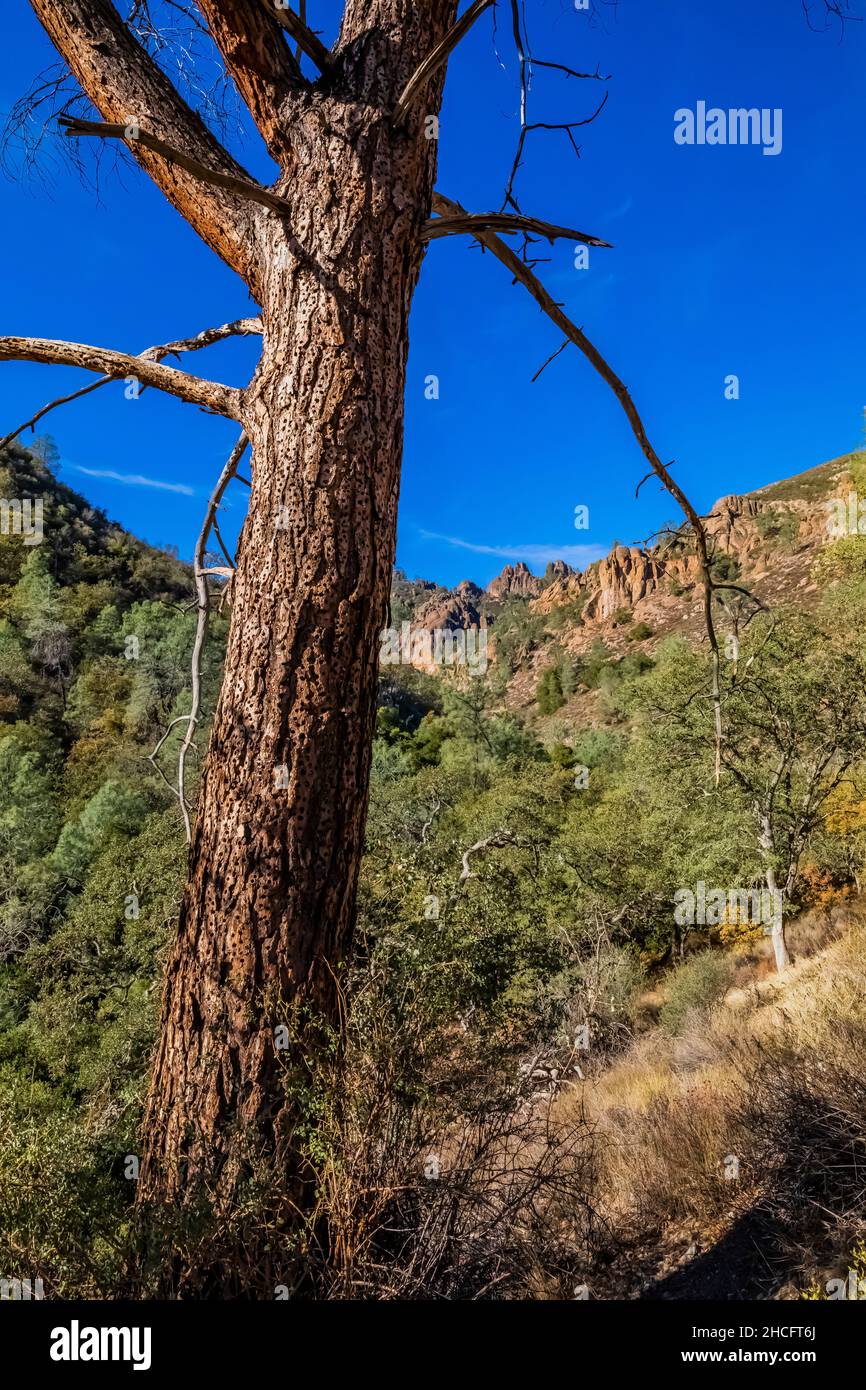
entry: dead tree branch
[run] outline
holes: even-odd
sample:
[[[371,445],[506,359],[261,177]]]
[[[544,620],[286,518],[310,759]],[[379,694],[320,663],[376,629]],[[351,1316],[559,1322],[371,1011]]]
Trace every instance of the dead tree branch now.
[[[588,73],[575,70],[564,64],[556,62],[532,58],[531,62],[533,67],[541,67],[556,70],[565,74],[567,78],[574,78],[584,80],[596,80],[604,82],[611,80],[611,75],[602,75],[596,67],[595,73]]]
[[[160,738],[156,746],[147,759],[153,766],[161,779],[175,797],[179,794],[171,784],[157,761],[158,755],[174,727],[179,723],[190,720],[188,715],[181,715],[172,720]],[[181,804],[186,822],[188,818],[185,801],[181,799]]]
[[[273,158],[278,161],[287,148],[286,127],[281,115],[292,98],[309,85],[288,45],[274,5],[256,0],[195,0],[228,73],[249,111]]]
[[[65,404],[70,403],[87,395],[115,380],[115,377],[104,376],[99,379],[76,391],[52,400],[42,407],[30,418],[0,440],[0,450],[6,447],[27,429],[33,430],[38,422],[47,414],[56,408]]]
[[[412,103],[420,96],[428,81],[446,62],[449,56],[482,13],[494,4],[497,0],[475,0],[467,11],[458,19],[439,44],[435,46],[409,79],[399,98],[393,113],[392,122],[395,127],[402,124]]]
[[[426,240],[434,240],[448,235],[467,234],[483,239],[479,234],[486,231],[509,233],[522,232],[543,237],[552,243],[557,239],[567,239],[581,242],[593,247],[611,249],[611,244],[595,236],[570,228],[558,226],[535,218],[509,213],[493,213],[469,214],[462,212],[451,215],[442,215],[427,220],[422,230],[422,237]]]
[[[564,339],[561,345],[546,359],[535,373],[531,379],[532,384],[538,380],[547,367],[560,355],[569,344],[570,339]]]
[[[212,169],[143,129],[135,119],[125,123],[94,122],[62,115],[58,121],[69,137],[93,137],[122,140],[132,147],[139,144],[206,184],[221,188],[240,197],[265,206],[283,216],[291,212],[290,204],[284,199],[250,179]]]
[[[145,358],[95,346],[37,338],[3,337],[0,341],[0,360],[17,360],[78,367],[99,373],[110,379],[129,377],[203,408],[229,418],[239,419],[242,393],[237,389],[216,382],[205,380]]]
[[[696,509],[660,459],[650,441],[641,417],[627,388],[603,356],[580,328],[571,321],[527,265],[491,230],[478,231],[478,240],[510,270],[515,280],[520,282],[567,338],[577,346],[616,396],[627,418],[638,444],[652,471],[681,508],[693,531],[702,578],[704,595],[704,621],[712,659],[712,696],[716,741],[715,779],[717,784],[720,776],[722,733],[720,650],[712,609],[713,585],[708,535],[703,521]],[[457,217],[464,214],[460,205],[436,192],[433,199],[433,208],[440,216]]]
[[[148,348],[138,356],[158,363],[167,356],[200,349],[235,335],[262,334],[262,320],[258,317],[250,317],[229,322],[219,326],[205,329],[192,337]],[[16,429],[0,440],[0,449],[4,448],[28,428],[32,430],[43,417],[60,406],[79,399],[116,380],[116,376],[105,376],[74,392],[50,401]]]
[[[187,842],[191,841],[191,828],[185,790],[185,771],[186,757],[192,742],[201,707],[201,658],[206,637],[210,608],[210,596],[206,575],[218,571],[204,568],[207,541],[211,528],[216,526],[216,514],[226,489],[234,474],[248,444],[246,433],[241,433],[222,471],[209,500],[202,528],[195,547],[193,567],[197,598],[197,625],[191,661],[191,706],[186,731],[179,750],[177,795],[183,818]]]
[[[84,93],[107,123],[128,122],[131,112],[145,115],[149,129],[172,149],[183,149],[197,168],[244,182],[250,176],[231,156],[174,87],[169,78],[124,23],[114,6],[105,0],[30,0],[33,10]],[[257,292],[260,269],[251,253],[248,207],[229,197],[227,187],[203,180],[139,142],[130,144],[131,152],[167,198],[209,246]]]
[[[608,81],[609,77],[602,77],[597,68],[594,74],[580,72],[558,62],[535,59],[531,53],[528,38],[525,34],[525,17],[521,17],[521,0],[510,0],[513,37],[518,59],[520,91],[519,119],[520,131],[516,150],[505,189],[502,206],[503,211],[509,206],[519,213],[521,211],[514,192],[515,181],[522,162],[527,135],[536,130],[556,130],[564,132],[576,156],[580,158],[580,150],[572,132],[595,121],[606,104],[609,93],[606,92],[601,102],[592,114],[582,119],[569,122],[529,122],[528,117],[528,103],[533,68],[537,66],[563,72],[568,78]]]
[[[462,856],[462,870],[457,883],[461,884],[477,875],[472,872],[469,862],[471,857],[490,848],[501,848],[515,844],[516,839],[513,833],[508,831],[500,831],[492,835],[478,841],[464,852]]]
[[[305,19],[291,9],[283,7],[278,0],[275,6],[275,18],[295,41],[299,49],[311,59],[323,74],[329,72],[333,65],[333,60],[327,47],[307,25]],[[493,0],[486,0],[487,4]]]

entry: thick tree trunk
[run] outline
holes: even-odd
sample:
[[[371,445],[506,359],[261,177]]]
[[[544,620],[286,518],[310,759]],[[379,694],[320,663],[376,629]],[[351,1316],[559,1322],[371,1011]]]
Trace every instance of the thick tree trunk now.
[[[429,211],[436,143],[425,138],[423,114],[438,109],[439,90],[429,92],[406,132],[393,132],[386,113],[415,64],[442,35],[454,11],[452,0],[365,5],[349,2],[343,31],[359,33],[345,61],[337,96],[312,91],[292,113],[290,157],[278,188],[295,208],[287,222],[267,213],[257,221],[263,293],[263,356],[245,401],[244,418],[253,451],[251,506],[239,549],[223,687],[214,719],[178,932],[168,966],[160,1041],[145,1117],[140,1199],[185,1201],[203,1179],[221,1199],[230,1200],[250,1153],[260,1150],[292,1161],[293,1106],[284,1092],[275,1029],[313,1015],[336,1019],[337,973],[350,948],[375,712],[379,634],[385,623],[395,546],[409,307],[421,260],[420,228]],[[370,24],[372,10],[392,11],[390,24]]]

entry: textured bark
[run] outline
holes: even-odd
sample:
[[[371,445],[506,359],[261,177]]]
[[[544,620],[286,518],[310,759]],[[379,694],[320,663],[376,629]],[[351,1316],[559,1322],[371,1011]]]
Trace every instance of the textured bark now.
[[[416,65],[453,20],[454,0],[348,0],[331,79],[298,97],[286,134],[287,152],[276,188],[294,207],[288,220],[257,214],[255,255],[262,289],[263,355],[241,413],[253,450],[251,507],[240,543],[223,688],[216,711],[191,849],[190,874],[167,974],[161,1036],[146,1116],[140,1194],[143,1199],[184,1200],[202,1178],[223,1199],[232,1197],[248,1147],[291,1158],[292,1102],[284,1095],[274,1030],[295,1006],[333,1022],[337,1007],[336,972],[350,947],[375,713],[378,639],[385,622],[395,546],[409,307],[420,264],[422,228],[430,208],[436,144],[424,138],[424,114],[438,109],[440,77],[403,129],[393,129],[389,112]]]

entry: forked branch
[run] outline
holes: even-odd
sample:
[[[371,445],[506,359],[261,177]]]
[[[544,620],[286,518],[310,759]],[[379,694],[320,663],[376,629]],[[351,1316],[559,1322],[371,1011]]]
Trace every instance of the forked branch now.
[[[124,122],[135,112],[146,116],[148,127],[172,148],[186,151],[194,167],[244,180],[246,172],[218,141],[197,112],[189,107],[160,66],[131,32],[110,0],[30,0],[31,7],[81,88],[106,122]],[[141,143],[131,147],[134,156],[177,210],[202,237],[257,292],[259,268],[251,252],[247,208],[225,195],[229,185],[209,186],[177,162],[169,163]]]
[[[3,337],[0,341],[0,360],[34,361],[47,364],[73,366],[100,373],[109,379],[132,378],[217,414],[236,419],[240,417],[241,391],[223,384],[199,378],[149,359],[95,346],[37,338]]]
[[[227,71],[247,107],[273,158],[277,161],[286,152],[287,136],[284,115],[287,103],[308,85],[283,34],[272,0],[195,0]]]
[[[461,884],[477,876],[471,869],[470,862],[471,857],[491,848],[503,848],[515,844],[516,840],[513,832],[502,830],[478,841],[464,852],[461,858],[462,868],[458,883]]]
[[[229,322],[219,326],[208,328],[189,338],[145,349],[139,356],[159,363],[167,356],[200,349],[235,335],[261,335],[263,330],[261,317],[248,317]],[[4,448],[28,428],[32,430],[43,417],[60,406],[82,398],[117,379],[115,376],[103,376],[76,391],[50,401],[26,421],[0,440],[0,449]]]
[[[290,8],[280,4],[279,0],[265,0],[266,3],[274,4],[275,17],[297,44],[299,49],[311,59],[323,74],[328,72],[334,64],[329,50],[298,14]],[[493,0],[486,0],[487,4]]]
[[[207,578],[209,572],[204,565],[209,533],[216,524],[216,517],[223,495],[237,468],[248,444],[246,433],[241,433],[223,469],[211,495],[194,554],[194,576],[197,598],[197,623],[191,663],[191,709],[187,719],[187,728],[179,750],[177,795],[183,819],[187,842],[191,840],[191,829],[187,799],[185,793],[185,772],[186,758],[193,739],[201,708],[201,658],[207,631],[210,608],[210,595]]]

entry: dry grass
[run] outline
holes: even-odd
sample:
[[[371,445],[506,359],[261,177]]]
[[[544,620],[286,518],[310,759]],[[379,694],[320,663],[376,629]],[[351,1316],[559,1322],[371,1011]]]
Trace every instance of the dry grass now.
[[[784,1254],[769,1283],[806,1282],[816,1269],[831,1267],[866,1218],[866,911],[855,903],[848,911],[845,935],[824,913],[805,920],[792,935],[799,959],[782,980],[764,973],[762,943],[736,964],[734,985],[720,1005],[691,1017],[676,1038],[655,1027],[638,1039],[611,1067],[559,1102],[560,1119],[567,1123],[571,1105],[583,1107],[596,1135],[594,1206],[624,1248],[655,1237],[678,1225],[715,1241],[725,1224],[749,1208],[770,1214]],[[739,1177],[729,1179],[732,1157],[739,1161]]]

